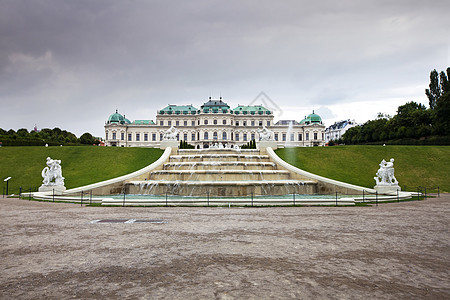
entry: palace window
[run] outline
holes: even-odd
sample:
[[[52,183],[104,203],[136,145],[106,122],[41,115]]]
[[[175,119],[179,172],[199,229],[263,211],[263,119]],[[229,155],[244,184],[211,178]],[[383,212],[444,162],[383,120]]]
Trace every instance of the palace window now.
[[[316,133],[314,133],[314,140],[317,140],[318,134]]]
[[[189,122],[185,121],[184,122],[184,126],[187,126],[187,123]]]
[[[302,141],[302,134],[298,134],[298,140],[301,141]]]
[[[195,133],[192,133],[191,140],[194,141],[195,141]]]
[[[116,138],[116,134],[114,131],[112,134],[112,139],[115,140]]]
[[[243,135],[243,141],[247,141],[247,135],[245,132]]]
[[[156,141],[156,135],[154,132],[152,135],[152,141]]]
[[[208,124],[208,120],[205,119],[204,122],[205,126],[206,125]]]
[[[138,133],[136,133],[136,141],[140,141],[140,134]]]
[[[176,126],[179,126],[179,121],[176,121]]]
[[[125,136],[124,132],[122,132],[121,135],[121,139],[122,141],[126,138],[123,136]]]
[[[160,134],[160,141],[164,140],[163,139],[163,134]]]
[[[188,139],[188,134],[186,133],[184,133],[184,138],[183,136],[184,141],[187,141]]]
[[[247,121],[243,121],[243,126],[246,126],[247,123],[245,122]]]
[[[307,131],[305,135],[305,140],[307,140],[308,142],[309,138],[309,134]]]
[[[218,135],[217,132],[214,132],[213,135],[213,139],[216,140],[218,139]]]
[[[160,126],[164,126],[164,121],[160,121]]]
[[[148,141],[148,135],[146,132],[144,135],[144,141]]]
[[[264,123],[261,121],[259,121],[259,125],[260,127],[264,125],[261,125]]]
[[[270,125],[270,121],[267,121],[267,127],[271,126]]]
[[[239,126],[239,121],[236,121],[236,126]]]
[[[294,141],[294,135],[292,132],[290,136],[290,141]]]
[[[274,136],[275,141],[278,141],[278,133],[275,133]]]
[[[195,121],[192,121],[191,124],[191,126],[195,126]]]
[[[251,126],[255,126],[255,121],[251,121]]]
[[[208,132],[205,132],[204,135],[204,139],[207,140],[208,140]]]
[[[236,133],[235,136],[235,140],[238,141],[239,141],[239,133]]]
[[[132,135],[130,132],[128,135],[128,141],[131,141],[132,139]]]
[[[223,125],[226,125],[226,120],[224,118],[223,122]]]
[[[282,136],[282,141],[286,141],[286,133],[283,133]]]
[[[251,135],[251,140],[255,140],[255,135],[253,132]]]
[[[215,125],[217,125],[217,120],[215,118],[213,121],[214,126]]]
[[[108,140],[108,132],[106,132],[106,134],[105,139]]]
[[[168,126],[171,126],[171,121],[168,121]]]
[[[223,132],[222,138],[223,140],[227,140],[227,133],[225,132]]]

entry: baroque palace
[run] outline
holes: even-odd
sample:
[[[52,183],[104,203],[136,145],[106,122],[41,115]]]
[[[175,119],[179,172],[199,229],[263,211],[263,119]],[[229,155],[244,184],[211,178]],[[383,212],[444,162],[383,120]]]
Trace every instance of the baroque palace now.
[[[218,142],[225,146],[243,145],[252,140],[259,141],[259,131],[264,127],[273,132],[273,136],[279,147],[293,146],[292,147],[324,146],[324,133],[325,127],[322,123],[321,117],[314,112],[300,121],[290,120],[280,120],[274,124],[274,113],[261,105],[239,105],[233,109],[223,101],[221,96],[219,100],[213,100],[210,96],[209,101],[205,103],[198,109],[191,105],[169,105],[157,112],[156,121],[148,120],[136,120],[132,122],[116,111],[108,119],[105,125],[105,146],[134,147],[159,147],[165,132],[173,126],[178,130],[177,140],[184,140],[198,149],[209,148]]]

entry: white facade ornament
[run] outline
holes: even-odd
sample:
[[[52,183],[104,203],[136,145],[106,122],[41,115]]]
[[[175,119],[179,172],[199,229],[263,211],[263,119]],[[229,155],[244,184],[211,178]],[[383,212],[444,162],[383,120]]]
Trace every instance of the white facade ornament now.
[[[164,141],[176,141],[177,139],[177,135],[179,131],[173,126],[172,126],[164,133],[163,138]]]
[[[260,139],[260,141],[272,141],[274,140],[273,136],[273,132],[268,129],[264,126],[262,129],[258,130],[259,135]]]
[[[377,191],[386,193],[389,192],[399,191],[400,189],[398,182],[394,175],[394,160],[392,157],[388,163],[383,159],[379,165],[380,167],[377,172],[374,178],[376,182],[376,186],[374,187]]]

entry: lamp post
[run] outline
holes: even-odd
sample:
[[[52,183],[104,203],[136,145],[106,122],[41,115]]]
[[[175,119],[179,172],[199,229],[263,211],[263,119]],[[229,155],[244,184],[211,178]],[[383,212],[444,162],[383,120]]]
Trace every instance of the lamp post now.
[[[8,196],[8,186],[9,180],[12,178],[10,177],[6,177],[8,178],[4,179],[4,182],[6,182],[6,196]]]

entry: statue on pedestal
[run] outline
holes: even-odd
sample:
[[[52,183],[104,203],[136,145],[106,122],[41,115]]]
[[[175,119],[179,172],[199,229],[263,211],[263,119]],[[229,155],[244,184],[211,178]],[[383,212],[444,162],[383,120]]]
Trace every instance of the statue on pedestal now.
[[[375,180],[377,185],[398,185],[398,182],[394,175],[394,168],[393,166],[394,160],[392,157],[389,162],[387,162],[383,159],[381,163],[379,164],[380,168],[378,170],[376,174],[377,177],[374,177]]]
[[[55,190],[59,192],[65,191],[64,180],[65,179],[62,175],[61,160],[54,160],[47,156],[46,164],[47,166],[42,170],[41,174],[43,178],[43,183],[39,190],[40,191],[46,191]]]
[[[398,182],[394,175],[394,160],[392,157],[388,163],[383,159],[379,165],[380,167],[377,172],[375,178],[376,184],[375,189],[381,192],[390,192],[395,191],[400,189]]]

